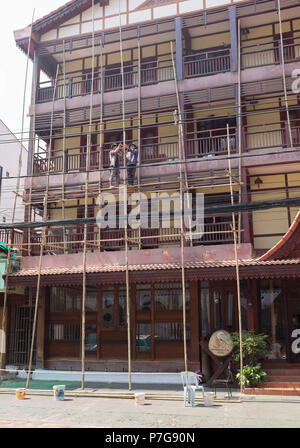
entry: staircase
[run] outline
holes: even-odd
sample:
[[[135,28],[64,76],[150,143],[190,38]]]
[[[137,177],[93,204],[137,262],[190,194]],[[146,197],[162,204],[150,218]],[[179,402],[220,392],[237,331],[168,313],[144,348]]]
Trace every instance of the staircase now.
[[[253,395],[277,395],[296,396],[300,396],[300,364],[289,364],[285,363],[280,365],[273,364],[265,364],[263,367],[266,372],[268,376],[268,382],[258,387],[254,388],[248,388],[245,390],[245,394]]]

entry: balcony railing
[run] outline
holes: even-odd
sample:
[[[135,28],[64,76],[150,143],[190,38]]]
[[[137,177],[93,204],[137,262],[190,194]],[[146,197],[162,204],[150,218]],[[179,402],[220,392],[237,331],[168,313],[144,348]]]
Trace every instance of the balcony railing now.
[[[210,75],[230,71],[230,49],[221,49],[219,50],[209,51],[205,51],[190,55],[184,57],[185,78],[191,78]]]
[[[62,228],[51,228],[46,231],[46,242],[44,248],[44,254],[53,254],[57,255],[65,253],[65,254],[80,253],[83,251],[83,245],[84,235],[81,227],[66,227],[64,236]],[[158,229],[141,229],[140,241],[139,238],[139,230],[128,229],[129,247],[131,249],[138,248],[141,242],[141,248],[151,248],[167,246],[180,247],[181,242],[180,229],[174,228],[160,228]],[[122,229],[114,229],[102,230],[99,235],[99,228],[89,225],[87,235],[87,252],[94,252],[116,250],[125,250],[125,231]],[[233,238],[231,226],[231,216],[220,217],[218,223],[213,222],[204,224],[204,234],[193,238],[193,245],[229,243],[233,243]],[[42,233],[33,231],[31,234],[31,255],[39,255],[42,238]],[[215,219],[211,218],[212,222]]]
[[[59,78],[55,89],[54,81],[41,82],[37,90],[37,103],[41,103],[64,98],[71,98],[88,95],[90,94],[92,89],[95,94],[101,92],[102,88],[107,92],[122,89],[122,82],[121,67],[106,69],[102,78],[101,71],[95,70],[93,82],[90,74],[77,75],[67,74],[67,78],[65,83],[63,78]],[[212,75],[218,73],[222,73],[230,70],[230,49],[216,49],[212,51],[204,51],[191,55],[185,56],[183,61],[185,77],[187,78]],[[141,85],[144,86],[158,83],[166,81],[174,80],[174,73],[171,59],[159,59],[159,60],[141,64]],[[139,70],[137,65],[125,65],[124,70],[124,85],[125,89],[137,87],[139,83]]]
[[[272,37],[266,37],[263,43],[257,42],[253,40],[252,44],[247,41],[247,45],[244,45],[242,49],[242,69],[253,68],[259,66],[264,66],[280,64],[282,59],[280,41],[274,41]],[[283,51],[285,62],[288,63],[294,62],[300,60],[300,36],[296,36],[283,39]]]
[[[275,148],[286,148],[291,147],[290,136],[288,125],[286,121],[251,125],[242,127],[242,139],[241,143],[243,152],[254,150]],[[56,173],[63,172],[65,167],[65,172],[71,173],[73,172],[86,171],[87,161],[86,147],[82,147],[68,148],[64,159],[61,148],[53,152],[49,161],[46,152],[34,154],[34,174],[45,174],[49,171],[51,173]],[[227,130],[226,128],[199,131],[194,133],[187,133],[184,144],[185,153],[187,159],[206,158],[210,158],[225,154],[227,154]],[[179,159],[179,149],[178,136],[172,135],[171,136],[146,138],[142,140],[141,151],[140,155],[141,159],[141,165],[147,166],[147,164],[175,160]],[[102,167],[109,168],[109,158],[110,144],[104,144],[100,152],[99,146],[93,146],[90,155],[90,170],[96,170]],[[300,121],[295,121],[291,120],[291,130],[293,146],[300,146]],[[231,153],[234,154],[237,150],[238,145],[237,128],[229,127]],[[123,166],[123,161],[121,157],[120,165]]]

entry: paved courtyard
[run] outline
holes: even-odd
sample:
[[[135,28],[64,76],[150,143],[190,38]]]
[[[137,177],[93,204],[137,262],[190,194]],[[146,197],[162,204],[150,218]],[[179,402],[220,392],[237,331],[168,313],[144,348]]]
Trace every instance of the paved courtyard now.
[[[68,397],[62,402],[55,402],[52,396],[41,396],[33,395],[22,401],[16,399],[14,395],[0,393],[0,428],[91,428],[95,427],[102,428],[227,428],[252,428],[300,427],[300,397],[246,397],[244,402],[240,403],[224,402],[218,403],[213,407],[205,407],[201,404],[197,404],[194,408],[190,407],[185,408],[182,401],[171,401],[147,400],[145,406],[136,406],[134,400],[110,398]]]

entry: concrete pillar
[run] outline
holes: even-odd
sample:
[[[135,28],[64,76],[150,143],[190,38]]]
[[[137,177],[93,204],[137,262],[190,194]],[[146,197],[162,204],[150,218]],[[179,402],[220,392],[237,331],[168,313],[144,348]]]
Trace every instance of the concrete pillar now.
[[[238,69],[238,43],[237,26],[236,5],[231,5],[233,6],[229,6],[228,10],[230,26],[231,48],[231,71],[235,73]]]
[[[179,17],[175,18],[175,24],[176,46],[176,64],[177,78],[179,81],[184,79],[183,60],[183,43],[182,22],[182,17]]]

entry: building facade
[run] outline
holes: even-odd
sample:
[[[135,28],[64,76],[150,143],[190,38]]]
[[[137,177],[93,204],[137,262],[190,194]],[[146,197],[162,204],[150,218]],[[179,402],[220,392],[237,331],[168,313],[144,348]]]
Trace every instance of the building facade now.
[[[78,219],[95,217],[99,210],[99,199],[109,191],[109,151],[112,142],[133,142],[139,146],[139,160],[133,193],[143,193],[148,200],[159,193],[180,193],[182,184],[192,195],[192,207],[197,193],[204,194],[205,210],[216,210],[204,217],[204,233],[191,241],[184,239],[184,266],[186,299],[188,364],[190,369],[210,368],[204,344],[214,331],[221,328],[232,332],[238,330],[237,293],[230,188],[228,172],[231,161],[234,203],[241,204],[285,200],[285,206],[237,212],[243,328],[268,333],[270,341],[269,363],[284,364],[299,362],[299,355],[292,350],[294,330],[300,327],[300,304],[299,208],[291,200],[300,196],[300,113],[297,81],[300,53],[300,6],[296,0],[227,1],[223,0],[125,1],[107,0],[96,2],[75,0],[33,23],[30,52],[34,65],[30,113],[32,137],[28,161],[28,178],[24,187],[27,205],[26,220],[33,221],[33,213],[43,215],[47,190],[47,221],[68,219],[66,226],[49,224],[43,249],[36,349],[36,368],[81,369],[81,339],[85,337],[86,367],[91,370],[127,371],[127,351],[126,271],[129,276],[130,300],[131,352],[134,371],[179,371],[183,369],[183,307],[181,229],[179,224],[166,228],[160,219],[157,228],[123,229],[119,216],[114,228],[101,229],[92,221],[87,225],[86,234]],[[26,232],[21,271],[9,276],[9,284],[25,287],[27,296],[32,298],[37,284],[42,228]],[[31,26],[15,32],[16,43],[24,52],[28,51]],[[85,335],[82,335],[82,287],[86,271]],[[87,251],[85,272],[83,261],[84,245]],[[41,72],[47,73],[48,81],[41,81]],[[121,170],[121,182],[126,180],[126,170]],[[118,189],[109,192],[118,199]],[[44,145],[32,143],[38,138]]]

